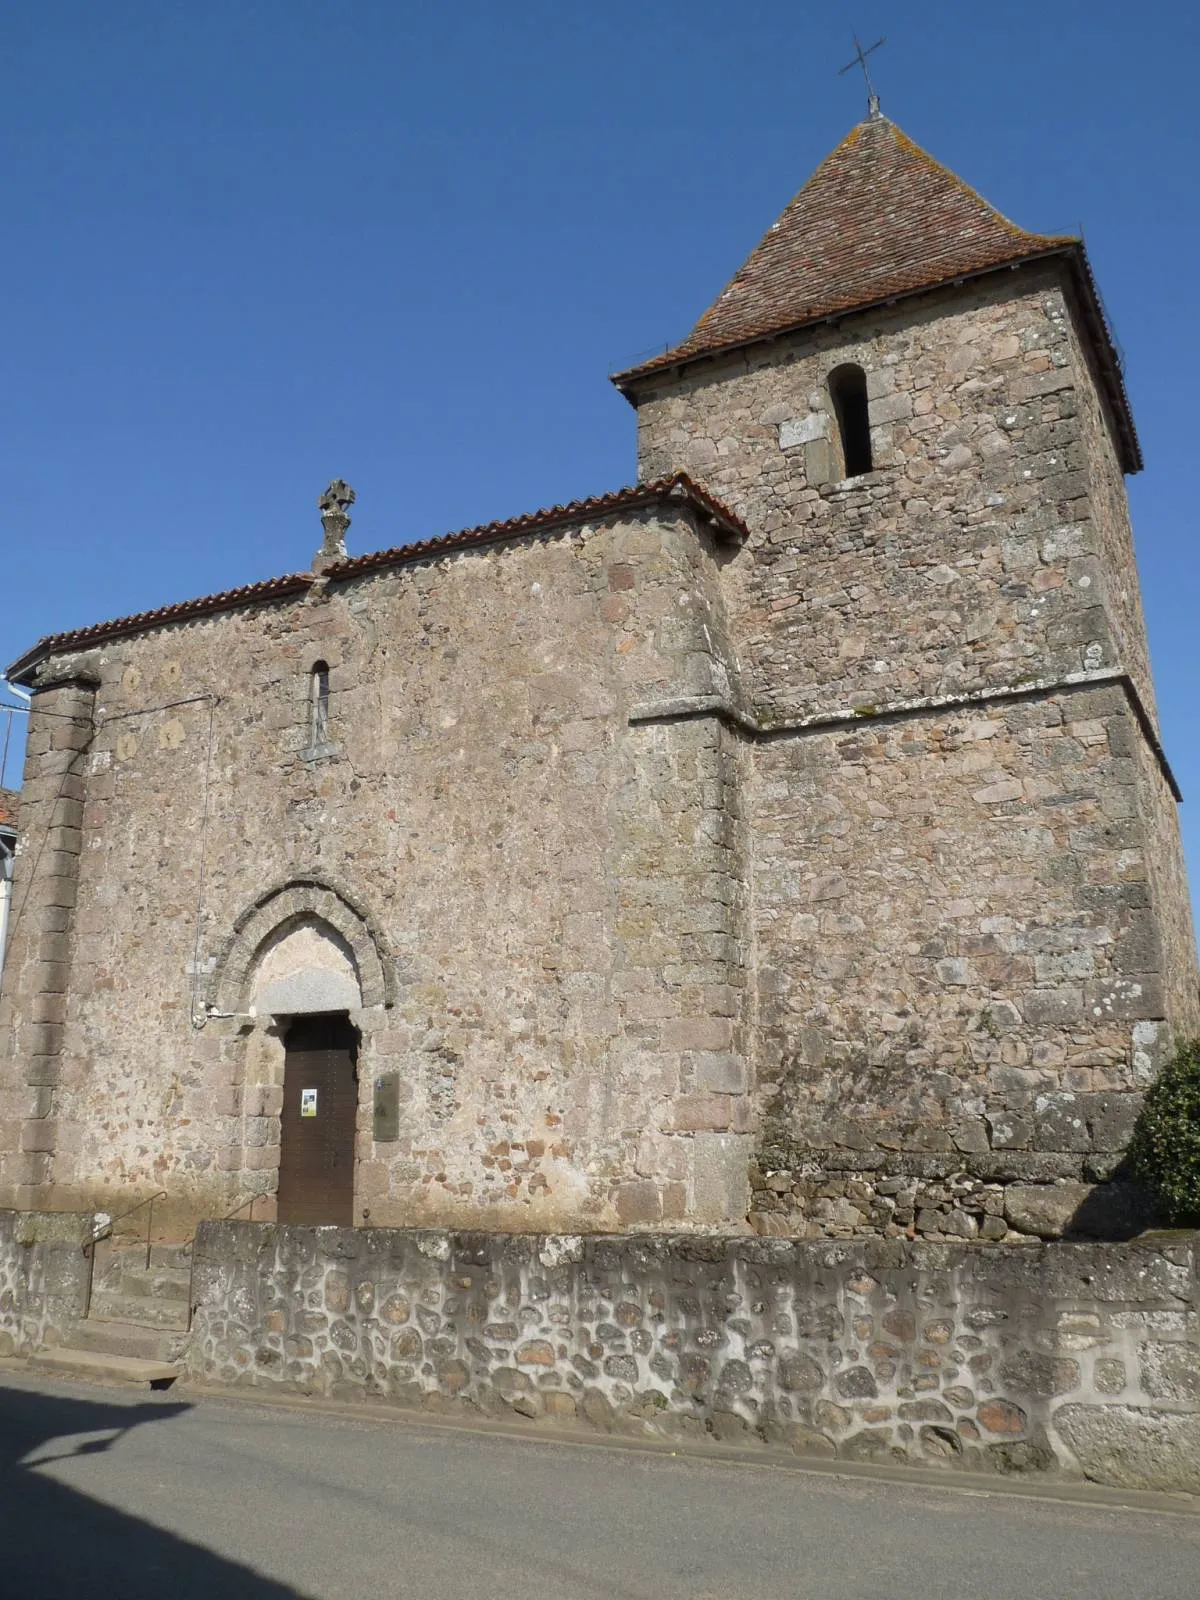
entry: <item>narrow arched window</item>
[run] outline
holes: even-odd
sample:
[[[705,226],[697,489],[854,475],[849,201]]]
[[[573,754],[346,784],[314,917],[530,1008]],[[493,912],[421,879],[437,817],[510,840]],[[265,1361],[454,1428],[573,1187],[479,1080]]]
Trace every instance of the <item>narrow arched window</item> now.
[[[312,747],[324,745],[328,740],[329,704],[329,669],[326,662],[318,661],[312,666],[310,675],[309,742]]]
[[[829,374],[828,387],[837,423],[843,461],[844,476],[848,478],[869,473],[873,469],[866,378],[864,370],[856,364],[846,362]]]

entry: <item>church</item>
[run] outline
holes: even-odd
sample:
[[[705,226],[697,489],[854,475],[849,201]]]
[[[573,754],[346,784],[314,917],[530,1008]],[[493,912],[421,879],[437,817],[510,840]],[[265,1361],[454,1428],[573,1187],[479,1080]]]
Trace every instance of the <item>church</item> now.
[[[346,553],[353,490],[336,480],[321,499],[321,547],[308,570],[42,639],[8,669],[32,700],[0,1013],[0,1207],[118,1212],[154,1192],[168,1232],[235,1212],[291,1223],[582,1233],[708,1230],[776,1235],[1000,1240],[1031,1232],[1105,1231],[1120,1208],[1120,1156],[1165,1050],[1200,1024],[1196,956],[1171,769],[1161,742],[1123,480],[1143,465],[1120,362],[1081,240],[1024,232],[872,107],[801,189],[682,344],[613,379],[637,416],[637,474],[631,488],[366,555]]]

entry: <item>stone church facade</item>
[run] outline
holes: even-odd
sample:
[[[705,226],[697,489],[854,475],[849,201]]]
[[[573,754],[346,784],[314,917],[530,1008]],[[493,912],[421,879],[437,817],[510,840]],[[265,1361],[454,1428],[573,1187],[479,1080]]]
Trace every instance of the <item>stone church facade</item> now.
[[[117,1209],[156,1189],[179,1230],[257,1196],[281,1220],[576,1232],[701,1227],[800,1235],[980,1237],[1114,1226],[1121,1152],[1165,1047],[1199,1024],[1196,956],[1170,769],[1160,743],[1123,479],[1142,465],[1119,365],[1081,243],[1018,230],[879,115],[870,117],[822,164],[683,346],[615,379],[638,413],[638,485],[614,494],[366,556],[345,555],[350,491],[336,483],[322,502],[326,542],[311,571],[40,641],[9,672],[33,697],[0,1024],[0,1206]]]

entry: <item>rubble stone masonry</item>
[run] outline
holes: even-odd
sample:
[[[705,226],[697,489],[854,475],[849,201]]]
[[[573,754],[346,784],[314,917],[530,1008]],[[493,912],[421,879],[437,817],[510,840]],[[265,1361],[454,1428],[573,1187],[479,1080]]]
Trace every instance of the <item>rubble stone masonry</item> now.
[[[205,1223],[197,1236],[189,1374],[202,1382],[382,1401],[443,1415],[488,1416],[683,1441],[704,1439],[852,1461],[945,1467],[1003,1474],[1050,1473],[1136,1489],[1200,1490],[1195,1235],[1163,1235],[1128,1245],[978,1246],[900,1241],[805,1242],[688,1236],[578,1237],[288,1228]]]
[[[359,992],[351,1014],[362,1035],[356,1207],[376,1221],[452,1220],[497,1226],[709,1223],[747,1212],[746,885],[738,744],[718,722],[630,725],[636,704],[726,691],[710,640],[715,561],[704,529],[667,509],[484,551],[416,563],[270,608],[229,612],[110,643],[69,664],[100,684],[88,726],[62,718],[65,690],[36,686],[28,752],[26,825],[17,867],[15,936],[0,1044],[7,1094],[0,1155],[0,1189],[20,1204],[35,1180],[56,1205],[116,1209],[132,1194],[166,1189],[165,1217],[181,1230],[257,1191],[275,1192],[284,1047],[274,1017],[255,1013],[257,975],[281,930],[321,928],[332,965],[344,958]],[[400,1137],[373,1140],[372,1085],[385,1072],[400,1077]],[[330,667],[328,739],[312,747],[309,684],[317,659]],[[85,748],[86,781],[61,819],[65,765]]]
[[[735,655],[728,669],[750,754],[757,1151],[753,1222],[762,1231],[814,1236],[871,1230],[967,1239],[1135,1228],[1134,1196],[1117,1185],[1097,1197],[1091,1187],[1112,1177],[1168,1037],[1197,1029],[1196,956],[1170,776],[1153,726],[1154,705],[1124,490],[1103,406],[1054,268],[1032,267],[723,355],[636,384],[642,472],[682,469],[702,477],[751,528],[751,542],[722,573]],[[866,369],[874,471],[843,482],[826,375],[847,360]],[[1030,1210],[1029,1185],[1055,1187]]]
[[[637,391],[640,473],[646,477],[681,468],[705,483],[752,529],[752,545],[724,575],[746,694],[765,722],[1008,687],[1113,666],[1148,677],[1122,484],[1105,469],[1113,460],[1094,385],[1073,337],[1065,295],[1052,268],[1029,268],[770,341],[645,382]],[[866,369],[874,471],[841,480],[827,375],[847,360]]]
[[[88,1313],[92,1263],[85,1246],[92,1242],[92,1217],[78,1214],[0,1211],[0,1357],[28,1354],[63,1343],[74,1324]]]
[[[1139,1104],[1170,1040],[1199,1026],[1196,957],[1170,775],[1159,743],[1121,473],[1061,267],[1043,262],[636,380],[642,478],[688,471],[750,529],[744,544],[669,499],[494,543],[404,558],[212,613],[158,623],[41,661],[24,679],[34,691],[8,965],[0,1005],[0,1202],[109,1209],[161,1187],[173,1230],[277,1189],[285,1019],[303,995],[341,994],[361,1037],[354,1215],[373,1224],[593,1231],[731,1227],[780,1234],[994,1240],[1133,1231],[1143,1220],[1118,1168]],[[873,470],[847,481],[827,379],[846,360],[866,370]],[[382,1079],[398,1085],[398,1131],[375,1129],[372,1096]],[[313,720],[313,667],[328,667],[329,707]]]
[[[72,982],[72,962],[88,757],[93,731],[95,680],[85,673],[49,672],[30,729],[21,802],[21,836],[27,843],[15,869],[0,1009],[0,1041],[7,1039],[7,1059],[0,1077],[0,1164],[6,1196],[17,1207],[34,1210],[53,1185],[52,1165],[60,1134],[58,1118],[64,1037]]]

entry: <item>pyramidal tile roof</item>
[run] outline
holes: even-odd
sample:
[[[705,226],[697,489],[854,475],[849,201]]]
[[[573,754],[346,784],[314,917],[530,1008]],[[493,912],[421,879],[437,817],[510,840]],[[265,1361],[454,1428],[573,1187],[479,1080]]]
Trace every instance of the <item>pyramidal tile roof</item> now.
[[[685,340],[674,349],[613,377],[622,390],[643,375],[814,322],[1049,254],[1068,255],[1103,349],[1100,365],[1114,368],[1115,385],[1109,399],[1128,424],[1127,471],[1141,466],[1116,355],[1080,241],[1072,236],[1038,234],[1019,228],[881,114],[857,124],[816,170]]]
[[[856,125],[808,180],[686,340],[671,354],[676,360],[945,282],[969,274],[1074,244],[1073,238],[1030,233],[1015,226],[885,117],[877,116]]]

